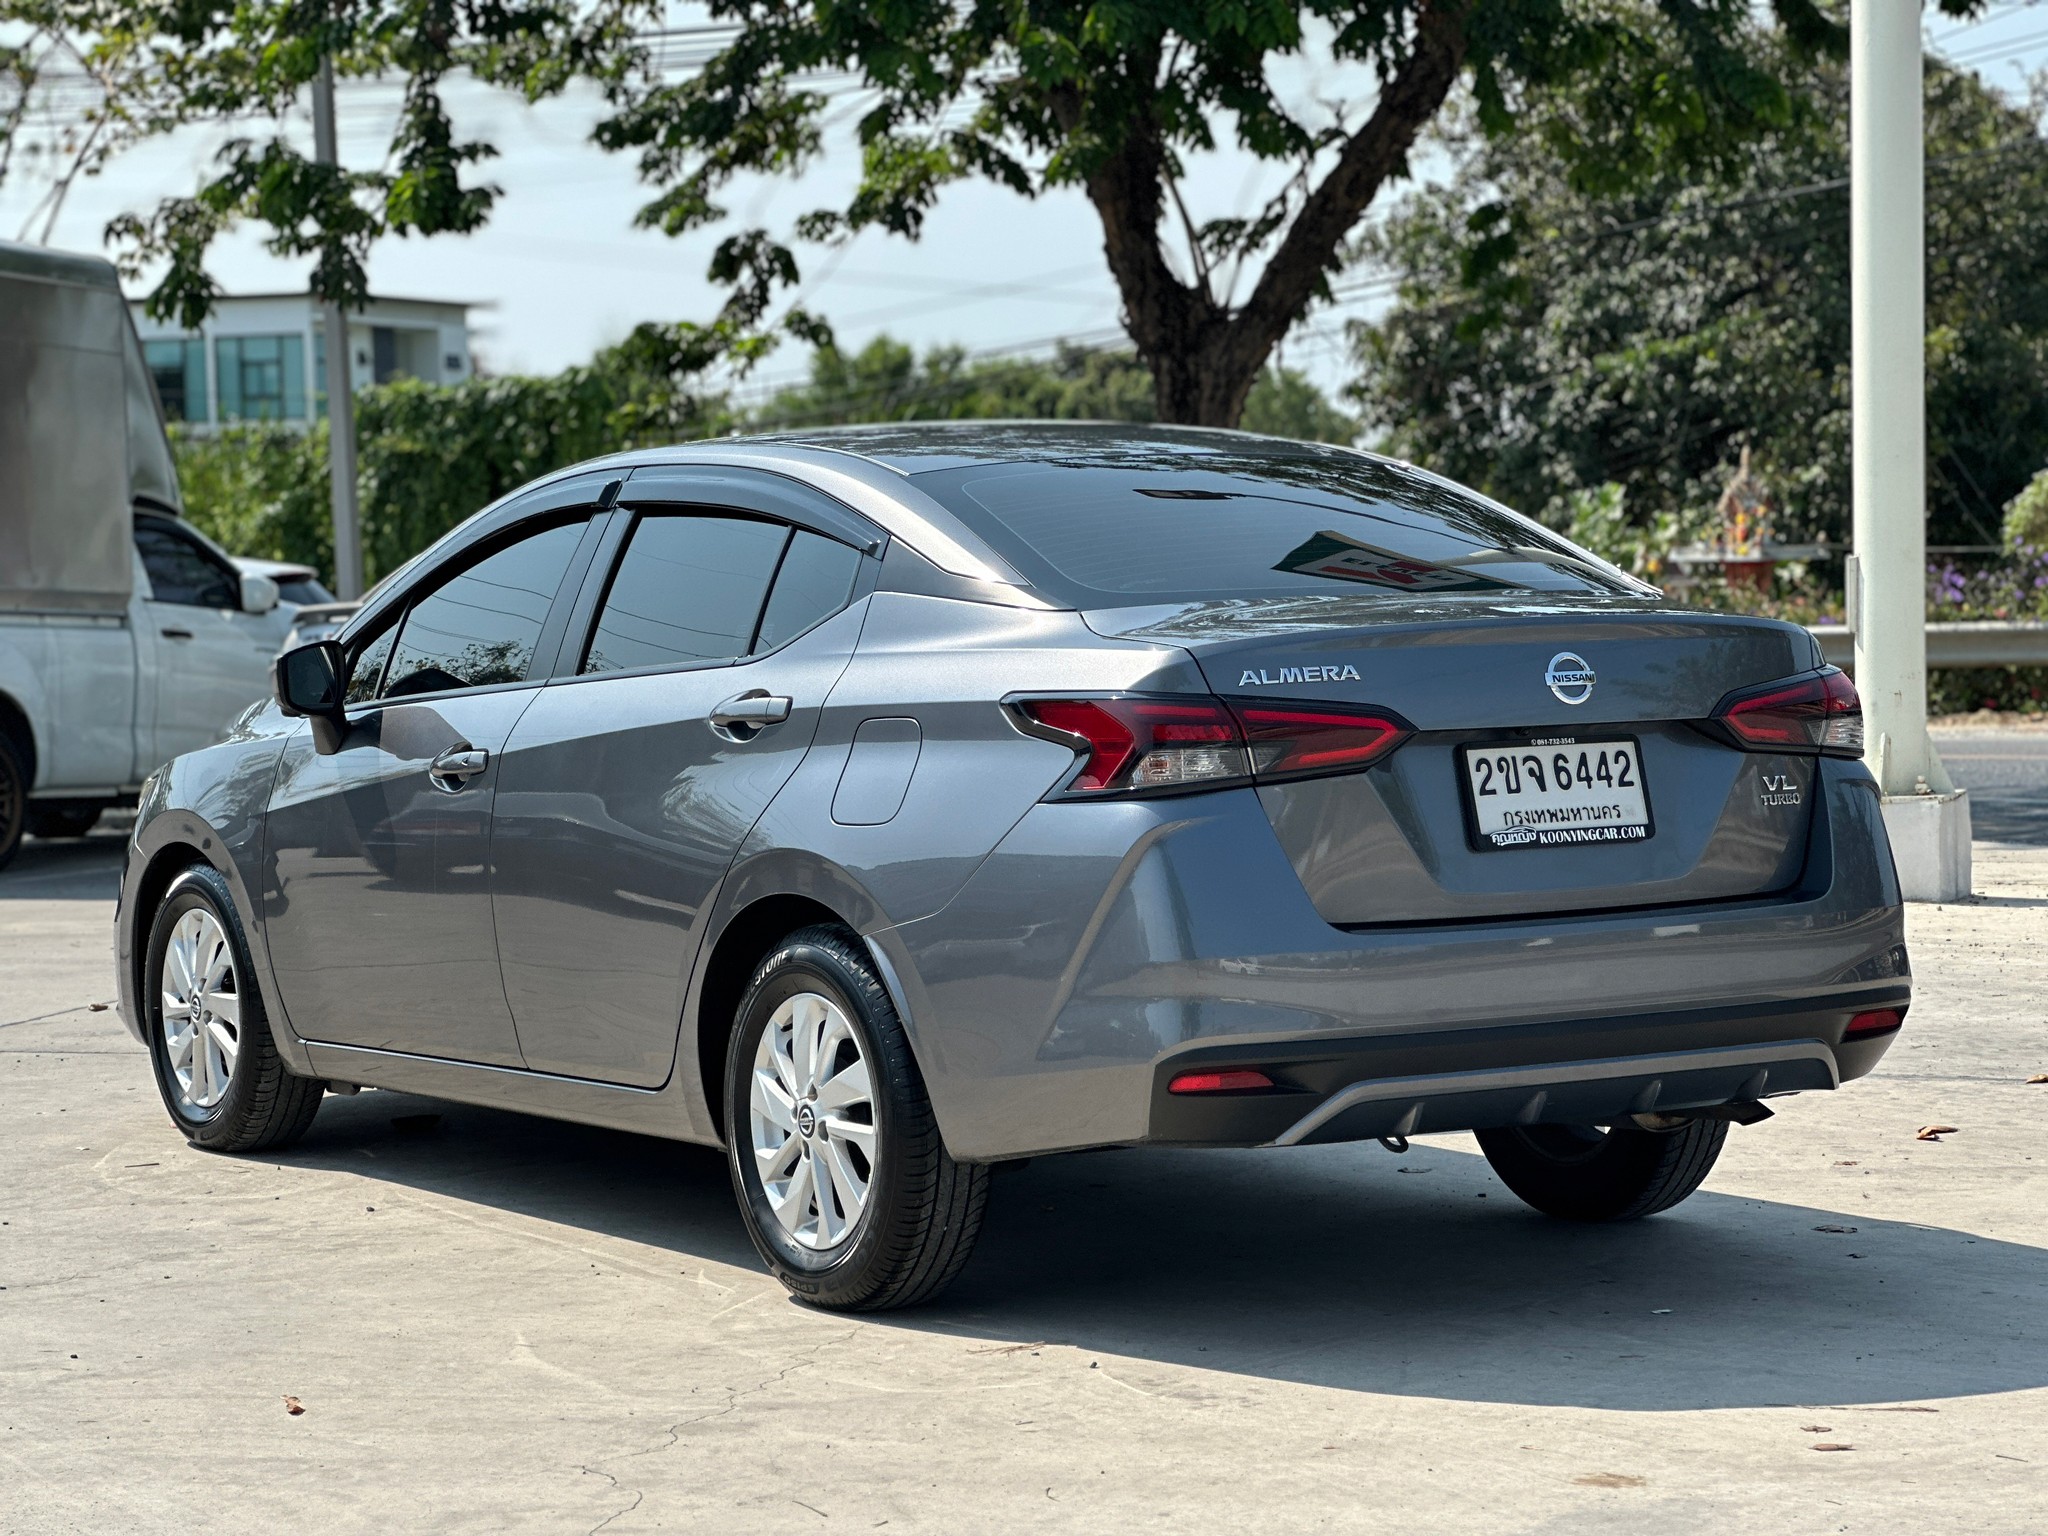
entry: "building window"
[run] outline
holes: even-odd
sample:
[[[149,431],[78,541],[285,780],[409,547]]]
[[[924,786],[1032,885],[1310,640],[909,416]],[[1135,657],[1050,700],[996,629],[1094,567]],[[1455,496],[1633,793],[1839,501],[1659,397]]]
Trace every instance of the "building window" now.
[[[221,337],[216,342],[220,420],[305,420],[307,415],[303,337],[296,335]]]
[[[200,339],[154,340],[143,343],[144,355],[167,420],[179,422],[204,422],[208,419],[204,345]]]

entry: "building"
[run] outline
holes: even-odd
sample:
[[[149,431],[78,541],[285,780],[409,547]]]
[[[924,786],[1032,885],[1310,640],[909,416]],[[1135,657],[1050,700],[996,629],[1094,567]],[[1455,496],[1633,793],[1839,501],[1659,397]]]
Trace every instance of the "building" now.
[[[306,293],[222,296],[198,333],[148,318],[138,300],[129,305],[168,420],[202,427],[251,421],[308,422],[325,415],[325,338],[320,307]],[[348,312],[351,374],[354,389],[406,376],[444,385],[471,375],[466,303],[372,296],[363,310]]]

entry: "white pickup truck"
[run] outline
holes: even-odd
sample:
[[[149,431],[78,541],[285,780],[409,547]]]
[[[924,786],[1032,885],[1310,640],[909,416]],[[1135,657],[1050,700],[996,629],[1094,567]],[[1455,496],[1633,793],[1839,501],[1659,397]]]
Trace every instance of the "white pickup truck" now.
[[[0,866],[9,862],[24,835],[81,836],[105,808],[131,800],[150,771],[171,757],[216,739],[248,704],[265,695],[282,628],[275,580],[239,571],[223,552],[186,525],[161,411],[111,265],[102,261],[0,242]]]

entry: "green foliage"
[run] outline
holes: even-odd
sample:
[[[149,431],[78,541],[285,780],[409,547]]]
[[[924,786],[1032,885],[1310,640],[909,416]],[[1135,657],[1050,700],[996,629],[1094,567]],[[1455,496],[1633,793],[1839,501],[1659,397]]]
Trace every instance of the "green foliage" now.
[[[780,392],[743,424],[754,430],[876,421],[991,418],[1096,420],[1144,422],[1157,419],[1151,372],[1128,350],[1061,346],[1051,359],[971,359],[960,347],[936,347],[919,359],[909,346],[882,336],[854,354],[823,347],[813,354],[809,382]],[[1356,439],[1357,424],[1298,371],[1270,367],[1253,387],[1242,423],[1247,430],[1305,439],[1348,443]]]
[[[1709,183],[1666,169],[1625,198],[1581,189],[1547,148],[1547,135],[1581,125],[1570,101],[1554,102],[1521,137],[1453,136],[1459,170],[1447,184],[1413,195],[1372,246],[1402,284],[1392,311],[1356,333],[1362,375],[1353,393],[1367,421],[1395,450],[1534,512],[1613,481],[1638,522],[1712,506],[1745,442],[1779,505],[1780,532],[1845,538],[1849,525],[1849,355],[1846,77],[1837,65],[1798,62],[1758,33],[1754,46],[1802,107]],[[2013,109],[1971,75],[1932,65],[1927,79],[1929,537],[1935,543],[1990,543],[2004,502],[2039,468],[2048,425],[2048,270],[2038,257],[2048,221],[2048,153],[2035,108]]]
[[[1610,563],[1656,584],[1663,578],[1672,550],[1703,535],[1702,519],[1670,511],[1657,512],[1647,522],[1634,519],[1629,512],[1627,487],[1613,481],[1593,488],[1572,490],[1555,509],[1558,523],[1572,541]]]
[[[2048,469],[2033,476],[2019,493],[2007,504],[2003,526],[2004,539],[2012,550],[2048,550]]]
[[[722,398],[699,395],[694,385],[703,361],[672,328],[644,327],[590,363],[548,378],[479,378],[444,387],[403,379],[356,394],[362,542],[367,580],[379,579],[471,514],[538,475],[599,455],[643,444],[701,436],[723,429],[728,420]],[[333,569],[326,428],[323,422],[309,433],[278,427],[235,427],[210,436],[181,431],[174,443],[189,518],[232,553],[302,561],[324,571]]]

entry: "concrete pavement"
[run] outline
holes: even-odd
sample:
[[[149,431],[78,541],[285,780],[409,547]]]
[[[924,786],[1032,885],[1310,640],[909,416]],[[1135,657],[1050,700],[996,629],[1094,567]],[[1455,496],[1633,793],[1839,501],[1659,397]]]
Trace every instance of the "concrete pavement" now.
[[[164,1531],[205,1524],[340,1531],[1355,1530],[1634,1533],[1649,1530],[2040,1532],[2048,1518],[2048,1087],[2024,1081],[2048,1070],[2048,846],[1979,844],[1978,901],[1911,912],[1919,1002],[1880,1074],[1843,1092],[1784,1101],[1767,1124],[1737,1132],[1706,1190],[1671,1214],[1626,1228],[1579,1230],[1537,1219],[1506,1195],[1465,1137],[1429,1138],[1398,1159],[1375,1146],[1236,1153],[1116,1152],[1042,1160],[1000,1179],[979,1253],[940,1306],[880,1319],[821,1316],[789,1301],[752,1258],[714,1152],[386,1094],[329,1099],[305,1144],[281,1155],[225,1160],[186,1148],[158,1105],[145,1058],[107,1011],[113,837],[30,848],[0,886],[0,1531]],[[1961,1128],[1936,1143],[1913,1138],[1932,1122]]]

